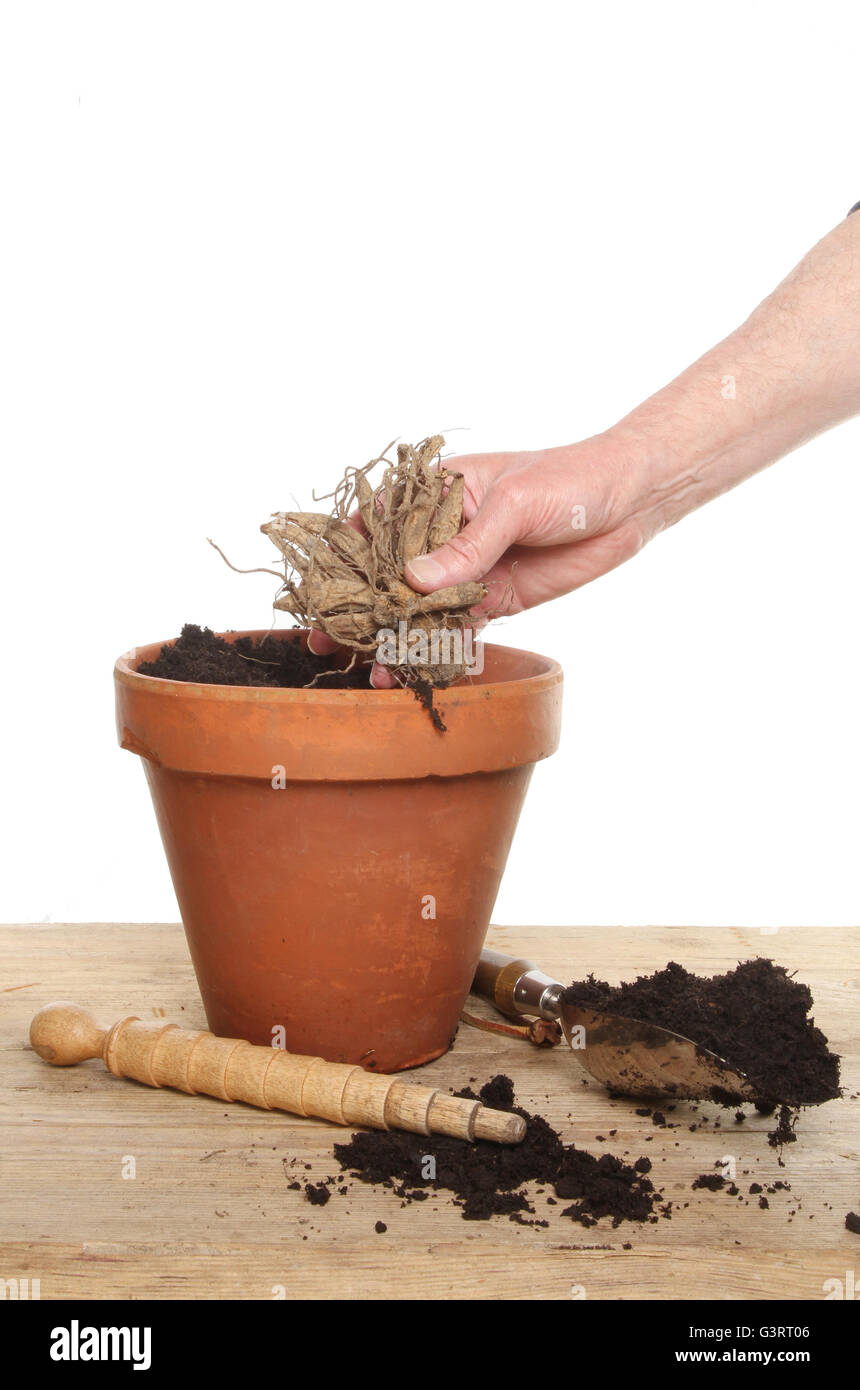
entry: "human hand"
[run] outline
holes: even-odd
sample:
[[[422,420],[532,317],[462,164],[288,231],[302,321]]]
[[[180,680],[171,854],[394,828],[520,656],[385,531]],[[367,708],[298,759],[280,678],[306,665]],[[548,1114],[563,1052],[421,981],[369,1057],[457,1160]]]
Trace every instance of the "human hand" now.
[[[488,586],[488,596],[471,610],[477,617],[514,614],[569,592],[599,577],[636,553],[651,533],[632,505],[637,490],[631,486],[632,453],[619,447],[608,434],[575,444],[540,451],[478,454],[445,459],[445,467],[464,474],[464,528],[443,547],[406,565],[405,578],[421,594],[469,581],[481,581]]]
[[[478,626],[496,614],[513,614],[583,586],[635,555],[652,536],[830,427],[860,411],[860,211],[831,231],[741,326],[608,431],[576,444],[533,452],[475,454],[446,460],[444,465],[465,475],[464,529],[432,555],[419,557],[406,567],[405,578],[420,593],[478,579],[488,585],[488,596],[471,610]],[[370,681],[378,687],[394,684],[390,671],[376,663]],[[330,652],[335,644],[317,632],[308,643],[315,652]]]
[[[646,528],[631,513],[628,497],[634,496],[629,483],[631,450],[619,448],[608,436],[598,436],[578,444],[539,451],[477,454],[445,459],[446,468],[464,474],[464,527],[450,542],[428,556],[422,556],[406,566],[405,580],[421,594],[451,585],[480,580],[488,586],[487,597],[472,609],[479,627],[492,616],[516,613],[582,586],[638,552],[646,538]],[[316,631],[309,638],[310,649],[320,655],[334,650],[334,642]],[[370,681],[378,689],[394,684],[390,671],[376,663]]]

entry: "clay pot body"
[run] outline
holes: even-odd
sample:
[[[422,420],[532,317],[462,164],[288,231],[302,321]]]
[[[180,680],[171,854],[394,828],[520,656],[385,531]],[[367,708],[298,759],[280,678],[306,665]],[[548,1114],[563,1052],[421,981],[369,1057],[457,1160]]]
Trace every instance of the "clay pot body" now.
[[[296,690],[186,683],[138,675],[135,667],[158,656],[160,642],[121,656],[114,669],[119,743],[142,757],[210,1029],[216,1033],[388,1072],[427,1062],[449,1047],[474,972],[533,765],[557,748],[563,675],[555,662],[528,652],[486,644],[483,675],[437,695],[447,732],[441,734],[408,691]],[[283,640],[306,640],[298,631]]]

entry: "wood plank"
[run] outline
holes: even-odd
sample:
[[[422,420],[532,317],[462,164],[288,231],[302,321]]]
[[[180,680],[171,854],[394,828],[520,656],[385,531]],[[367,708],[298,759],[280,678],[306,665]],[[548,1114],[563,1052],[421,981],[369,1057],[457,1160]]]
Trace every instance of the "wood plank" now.
[[[671,1222],[585,1229],[556,1215],[547,1231],[503,1221],[467,1222],[439,1196],[404,1210],[391,1194],[358,1184],[319,1210],[286,1185],[298,1174],[315,1180],[338,1171],[331,1147],[345,1132],[327,1124],[137,1085],[112,1076],[97,1062],[62,1071],[39,1063],[26,1044],[29,1019],[40,1006],[64,996],[91,1006],[107,1020],[130,1012],[202,1028],[206,1024],[181,929],[173,924],[0,927],[0,1159],[6,1200],[0,1212],[0,1278],[39,1278],[42,1297],[273,1298],[476,1298],[601,1298],[620,1299],[824,1297],[823,1284],[856,1267],[858,1239],[844,1229],[845,1212],[860,1209],[860,929],[783,928],[776,933],[734,928],[493,928],[491,944],[530,957],[563,980],[590,970],[614,981],[652,970],[671,958],[703,973],[723,969],[750,955],[769,954],[808,980],[815,994],[817,1020],[842,1056],[846,1098],[802,1115],[798,1143],[785,1150],[783,1170],[766,1142],[767,1120],[753,1115],[741,1125],[712,1106],[678,1106],[664,1131],[583,1079],[573,1057],[462,1027],[451,1053],[417,1074],[447,1087],[503,1070],[514,1078],[521,1103],[546,1115],[565,1137],[591,1150],[650,1154],[659,1186],[679,1206]],[[730,1153],[743,1193],[751,1181],[789,1180],[793,1191],[772,1195],[768,1212],[720,1194],[690,1190],[693,1179]],[[135,1159],[136,1177],[122,1177],[126,1158]],[[373,1231],[380,1218],[389,1228],[383,1236]]]

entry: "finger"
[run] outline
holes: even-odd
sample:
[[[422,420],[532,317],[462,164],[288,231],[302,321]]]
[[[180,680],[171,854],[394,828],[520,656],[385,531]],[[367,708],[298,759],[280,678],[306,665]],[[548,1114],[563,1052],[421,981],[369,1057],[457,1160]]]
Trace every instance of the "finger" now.
[[[338,643],[333,639],[323,632],[316,629],[310,629],[307,641],[307,647],[311,654],[322,657],[330,655],[338,650]]]
[[[471,613],[494,617],[507,617],[583,587],[635,556],[645,543],[640,529],[632,523],[606,533],[567,545],[546,547],[514,546],[484,577],[483,581],[488,587],[488,595],[471,609]]]
[[[374,661],[371,669],[370,680],[371,687],[378,690],[394,688],[398,683],[390,669],[384,665]]]
[[[345,519],[345,523],[358,532],[366,537],[368,533],[360,514],[357,509],[347,515]]]

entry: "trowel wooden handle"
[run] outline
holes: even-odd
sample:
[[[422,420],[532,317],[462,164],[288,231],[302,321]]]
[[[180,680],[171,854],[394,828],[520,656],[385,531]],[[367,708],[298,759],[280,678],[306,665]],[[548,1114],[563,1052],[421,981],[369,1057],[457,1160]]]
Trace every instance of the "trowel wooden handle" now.
[[[258,1107],[331,1120],[339,1124],[401,1129],[428,1135],[438,1133],[470,1140],[485,1139],[500,1143],[519,1143],[525,1135],[525,1122],[520,1116],[487,1108],[478,1102],[453,1097],[436,1089],[365,1071],[360,1066],[334,1063],[202,1032],[192,1032],[175,1025],[129,1017],[103,1029],[89,1013],[73,1003],[57,1002],[36,1014],[30,1028],[30,1044],[43,1060],[62,1067],[98,1056],[116,1076],[131,1078],[154,1087],[170,1087],[192,1094],[202,1093],[228,1101],[239,1100]]]
[[[483,949],[472,984],[472,992],[491,1001],[503,1013],[510,1016],[537,1015],[545,1019],[554,1020],[558,1018],[560,997],[563,987],[527,959],[511,957],[490,948]]]
[[[527,959],[512,957],[490,948],[483,948],[472,986],[472,992],[491,1001],[503,1013],[516,1016],[521,1013],[514,999],[515,986],[523,975],[538,968]]]

